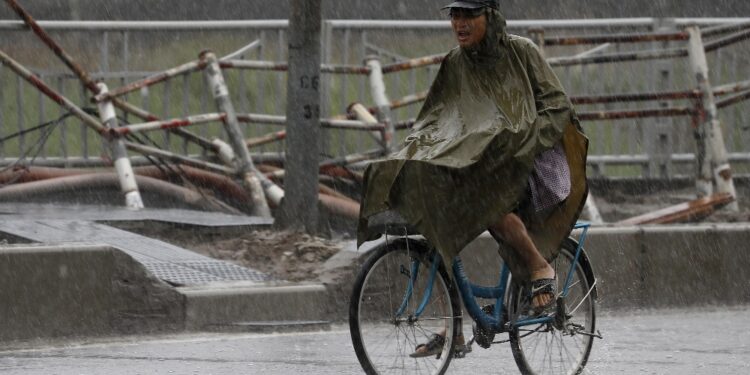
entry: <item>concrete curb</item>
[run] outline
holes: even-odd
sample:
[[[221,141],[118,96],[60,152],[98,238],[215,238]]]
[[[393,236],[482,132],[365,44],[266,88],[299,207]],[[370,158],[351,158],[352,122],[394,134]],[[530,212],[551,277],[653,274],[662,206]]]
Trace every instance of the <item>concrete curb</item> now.
[[[709,224],[670,226],[604,227],[590,228],[586,242],[586,249],[597,277],[600,307],[606,309],[679,307],[707,305],[732,305],[750,302],[750,273],[746,272],[750,267],[750,223],[735,224]],[[491,285],[496,282],[496,273],[480,271],[488,269],[487,265],[501,263],[496,251],[498,244],[487,234],[483,234],[460,254],[471,279]]]
[[[272,331],[326,329],[331,322],[345,322],[348,316],[348,301],[358,264],[368,255],[367,251],[343,251],[329,261],[321,271],[322,284],[214,284],[204,287],[174,288],[155,278],[139,263],[118,249],[105,245],[67,244],[19,245],[0,248],[0,314],[4,327],[0,332],[0,342],[44,338],[189,331]],[[611,227],[594,228],[590,230],[586,248],[598,278],[599,306],[604,309],[684,307],[712,304],[729,305],[750,303],[750,272],[750,223],[677,226]],[[461,254],[468,274],[473,281],[487,285],[497,283],[497,270],[501,262],[494,239],[486,234],[476,239]]]
[[[103,244],[67,244],[20,245],[0,248],[0,308],[0,319],[3,327],[0,331],[0,342],[46,338],[82,336],[81,337],[136,333],[171,332],[184,329],[183,297],[167,284],[151,276],[142,265],[120,250]]]
[[[330,324],[328,310],[328,292],[322,284],[262,286],[245,286],[228,284],[224,286],[212,285],[208,287],[178,288],[179,292],[185,297],[185,305],[186,329],[196,331],[215,331],[238,330],[261,331],[276,330],[274,331],[328,328]]]

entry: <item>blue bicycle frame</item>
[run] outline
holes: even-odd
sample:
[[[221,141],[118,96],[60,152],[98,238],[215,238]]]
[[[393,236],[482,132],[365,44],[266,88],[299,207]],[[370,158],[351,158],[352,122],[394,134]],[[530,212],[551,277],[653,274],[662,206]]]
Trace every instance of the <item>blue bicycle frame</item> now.
[[[497,287],[488,287],[472,284],[465,273],[461,259],[457,257],[453,263],[453,269],[454,279],[469,314],[481,327],[496,332],[502,332],[507,322],[503,320],[501,315],[505,308],[504,299],[507,289],[510,270],[504,263],[500,273],[500,279]],[[581,254],[590,223],[577,223],[573,229],[583,229],[571,267],[567,274],[561,294],[563,298],[568,295],[573,276]],[[431,296],[433,286],[441,258],[436,251],[433,256],[427,286],[422,300],[413,317],[418,318],[423,312]],[[398,316],[402,315],[412,297],[413,285],[416,281],[419,268],[419,260],[414,259],[411,264],[410,281],[402,303],[396,314]],[[547,323],[552,321],[555,317],[547,316],[538,318],[523,319],[512,323],[510,328]],[[477,302],[475,298],[495,299],[494,310],[489,314],[484,312]]]

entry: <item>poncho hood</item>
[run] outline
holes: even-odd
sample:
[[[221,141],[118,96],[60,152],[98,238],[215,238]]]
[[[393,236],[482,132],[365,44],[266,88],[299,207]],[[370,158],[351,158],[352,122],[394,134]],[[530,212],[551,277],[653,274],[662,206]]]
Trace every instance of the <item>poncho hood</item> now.
[[[571,172],[571,193],[566,201],[542,223],[526,223],[532,238],[544,256],[549,259],[555,256],[560,243],[568,234],[581,210],[587,192],[585,172],[587,141],[581,132],[571,104],[557,78],[534,44],[527,39],[507,34],[505,20],[499,12],[488,8],[487,35],[476,48],[455,48],[445,58],[415,123],[414,132],[405,139],[404,148],[384,160],[371,163],[366,170],[358,233],[358,243],[377,238],[379,234],[368,226],[368,217],[390,209],[396,211],[423,235],[449,262],[473,239],[506,214],[516,209],[528,186],[527,181],[537,155],[561,142],[565,150]],[[511,263],[511,271],[521,270]]]

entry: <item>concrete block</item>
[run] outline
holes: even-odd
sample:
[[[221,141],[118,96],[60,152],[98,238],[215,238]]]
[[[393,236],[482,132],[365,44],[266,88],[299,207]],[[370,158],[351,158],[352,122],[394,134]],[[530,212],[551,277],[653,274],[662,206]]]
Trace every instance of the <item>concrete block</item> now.
[[[171,287],[149,275],[143,266],[124,253],[109,246],[85,244],[64,244],[60,245],[25,245],[0,248],[0,286],[0,321],[3,327],[0,331],[0,341],[40,339],[75,336],[96,336],[126,333],[142,333],[158,331],[175,331],[183,328],[182,298]]]
[[[643,305],[642,295],[643,281],[641,256],[642,252],[640,245],[642,233],[640,229],[635,227],[619,228],[608,228],[590,228],[585,244],[585,249],[594,270],[597,279],[598,305],[605,308],[638,307]]]
[[[677,307],[716,304],[738,304],[750,302],[750,293],[747,287],[750,281],[750,224],[707,224],[706,225],[622,227],[596,227],[589,230],[585,246],[597,278],[599,299],[597,304],[604,309]],[[472,282],[488,285],[496,285],[501,261],[497,253],[498,245],[486,232],[465,248],[461,257]]]
[[[732,304],[747,304],[750,300],[750,224],[741,225],[733,224],[731,225],[719,224],[714,226],[713,246],[711,247],[721,249],[723,255],[721,268],[723,272],[719,275],[714,276],[721,276],[723,282],[725,302]]]
[[[744,271],[750,267],[750,256],[737,249],[747,249],[748,232],[747,227],[739,226],[691,225],[693,226],[644,227],[643,244],[645,250],[643,262],[644,274],[644,303],[650,307],[682,306],[747,302],[747,292],[743,290],[750,284],[750,279]]]
[[[236,287],[226,286],[222,287],[218,286],[202,288],[180,288],[179,292],[186,297],[186,330],[212,330],[220,326],[243,324],[254,322],[267,322],[324,321],[330,319],[329,310],[330,306],[328,293],[322,284],[305,285],[269,286],[264,287],[256,286]]]

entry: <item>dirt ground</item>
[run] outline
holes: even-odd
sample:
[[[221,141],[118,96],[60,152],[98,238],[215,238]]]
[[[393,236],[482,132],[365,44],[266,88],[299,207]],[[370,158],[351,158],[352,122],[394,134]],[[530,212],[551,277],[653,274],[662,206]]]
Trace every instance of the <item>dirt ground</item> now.
[[[226,239],[221,239],[187,234],[159,235],[152,235],[166,241],[214,258],[229,261],[236,264],[252,268],[271,275],[280,280],[293,281],[309,281],[318,280],[323,263],[341,250],[343,246],[343,241],[326,239],[292,231],[278,231],[269,229],[252,231]]]
[[[292,281],[320,281],[323,277],[320,272],[324,263],[341,250],[345,240],[351,240],[352,233],[343,234],[343,239],[327,239],[289,231],[259,230],[222,238],[215,236],[207,236],[188,231],[169,231],[153,229],[142,233],[214,258],[225,260],[270,274],[278,279]],[[651,190],[637,193],[629,186],[610,186],[606,189],[591,189],[598,208],[605,220],[610,223],[689,201],[695,198],[695,189],[691,186],[666,190]],[[740,198],[740,212],[731,212],[722,209],[705,218],[699,222],[750,222],[750,195],[746,186],[738,191]],[[353,270],[342,270],[350,274]]]

